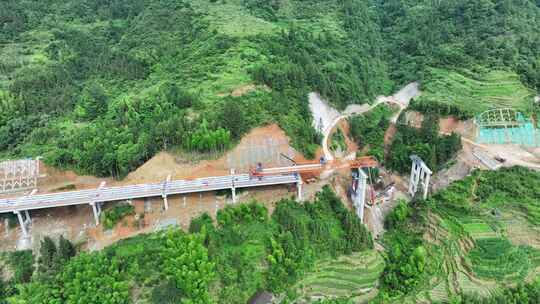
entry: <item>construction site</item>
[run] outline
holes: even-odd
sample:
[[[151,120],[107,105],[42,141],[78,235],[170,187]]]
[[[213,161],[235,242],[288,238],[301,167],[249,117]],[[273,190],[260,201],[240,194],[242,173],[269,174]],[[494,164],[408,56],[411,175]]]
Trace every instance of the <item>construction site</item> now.
[[[400,113],[407,108],[409,101],[420,94],[417,83],[412,83],[393,96],[380,98],[371,106],[353,106],[342,112],[336,110],[314,93],[310,97],[314,125],[323,135],[323,142],[314,161],[307,160],[293,149],[288,138],[276,124],[254,129],[232,150],[213,160],[191,161],[186,157],[162,152],[121,181],[84,176],[47,167],[39,158],[0,162],[0,213],[5,214],[0,224],[2,239],[0,250],[35,249],[44,236],[57,237],[61,235],[90,250],[98,250],[121,239],[174,226],[188,229],[191,219],[205,212],[213,216],[225,206],[256,200],[264,204],[272,212],[274,203],[281,198],[294,197],[299,202],[312,199],[323,185],[330,184],[334,190],[368,227],[376,239],[382,234],[384,216],[392,209],[399,198],[409,198],[415,195],[427,197],[428,192],[443,188],[451,182],[462,178],[476,168],[495,170],[502,166],[519,165],[540,169],[538,141],[538,134],[520,114],[506,109],[479,115],[473,125],[448,118],[440,121],[441,133],[457,132],[461,134],[463,146],[454,165],[432,176],[432,170],[417,155],[410,155],[411,170],[409,176],[401,176],[388,171],[373,157],[363,156],[350,138],[346,117],[369,111],[381,103],[400,108],[391,120],[394,125]],[[102,222],[102,212],[118,204],[128,204],[134,207],[134,213],[127,215],[112,228],[105,228]],[[330,148],[329,139],[337,132],[342,133],[347,140],[337,153]],[[422,117],[408,114],[410,125],[419,125]],[[385,140],[392,140],[392,126],[386,131]]]

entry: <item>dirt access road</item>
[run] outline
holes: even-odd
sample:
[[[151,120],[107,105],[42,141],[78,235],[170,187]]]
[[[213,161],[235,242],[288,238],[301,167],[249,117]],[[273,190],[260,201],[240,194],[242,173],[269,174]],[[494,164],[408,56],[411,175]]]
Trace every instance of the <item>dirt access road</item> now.
[[[324,156],[328,160],[334,160],[334,157],[330,151],[328,144],[330,135],[332,134],[332,131],[341,120],[353,115],[361,114],[371,110],[381,103],[392,103],[397,104],[400,108],[399,112],[392,118],[392,122],[396,122],[401,111],[407,107],[411,99],[420,96],[419,84],[417,82],[413,82],[404,87],[392,96],[379,96],[371,106],[369,104],[357,105],[350,105],[341,113],[331,106],[316,93],[309,93],[309,100],[310,108],[313,114],[313,125],[315,128],[323,133],[323,140],[322,144]]]
[[[316,93],[309,93],[310,108],[314,118],[313,123],[314,127],[322,132],[324,137],[322,142],[323,154],[327,160],[333,160],[335,159],[329,148],[330,137],[335,127],[339,124],[341,120],[353,115],[365,113],[371,110],[381,103],[393,103],[399,106],[400,110],[390,119],[394,125],[402,111],[407,108],[411,99],[418,97],[421,93],[418,82],[414,82],[407,85],[391,96],[379,96],[373,105],[364,104],[362,105],[350,105],[341,113],[330,105]],[[538,170],[540,170],[540,163],[536,162],[537,157],[533,154],[523,150],[514,145],[486,145],[480,144],[462,134],[462,140],[464,144],[468,144],[483,150],[489,155],[493,157],[500,156],[506,159],[506,166],[518,165]],[[441,134],[449,135],[450,133],[441,131]]]

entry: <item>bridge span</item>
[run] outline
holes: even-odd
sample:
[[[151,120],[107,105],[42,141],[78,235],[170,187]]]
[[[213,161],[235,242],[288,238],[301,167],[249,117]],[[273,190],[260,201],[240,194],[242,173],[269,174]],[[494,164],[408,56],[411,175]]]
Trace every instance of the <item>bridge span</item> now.
[[[249,174],[235,174],[187,180],[167,180],[159,183],[109,187],[101,186],[94,189],[34,195],[34,194],[8,199],[0,199],[0,213],[13,213],[17,215],[23,234],[28,236],[28,226],[31,222],[29,211],[33,210],[87,204],[92,206],[95,221],[98,226],[101,210],[101,204],[105,202],[119,201],[153,197],[163,197],[164,208],[168,210],[168,202],[167,198],[169,195],[184,194],[223,190],[231,190],[232,200],[236,203],[236,188],[248,188],[273,185],[292,184],[297,184],[297,199],[302,200],[301,191],[302,180],[298,173],[287,173],[279,175],[254,176]]]

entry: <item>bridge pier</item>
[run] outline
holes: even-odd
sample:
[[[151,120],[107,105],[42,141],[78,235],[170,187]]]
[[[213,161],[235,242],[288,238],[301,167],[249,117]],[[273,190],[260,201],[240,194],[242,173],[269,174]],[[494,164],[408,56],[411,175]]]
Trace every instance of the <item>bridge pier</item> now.
[[[162,188],[162,195],[164,206],[164,210],[168,210],[169,207],[168,202],[167,194],[168,184],[171,180],[171,174],[169,174],[164,182],[163,181]]]
[[[367,186],[367,175],[363,172],[361,168],[358,168],[358,173],[355,177],[353,174],[353,188],[352,195],[353,204],[356,210],[356,213],[362,223],[363,223],[365,203]]]
[[[411,173],[409,183],[409,187],[408,191],[413,199],[415,195],[418,190],[419,185],[421,185],[423,193],[422,194],[423,199],[426,199],[428,193],[430,178],[433,172],[427,166],[422,159],[415,155],[411,155],[410,157],[412,161]]]
[[[231,188],[232,198],[233,204],[237,203],[236,202],[236,190],[234,186]]]
[[[297,201],[299,201],[299,202],[303,200],[302,191],[302,184],[303,184],[301,176],[298,174],[296,174],[297,178],[297,184],[296,182],[297,188]]]
[[[230,169],[230,173],[232,180],[232,189],[231,187],[232,201],[234,205],[236,202],[236,196],[235,179],[236,181],[235,174],[235,169],[233,168],[234,169]]]
[[[89,204],[92,206],[94,218],[96,226],[100,225],[99,224],[99,217],[101,213],[101,207],[99,203],[97,202],[93,202]]]
[[[23,217],[20,211],[15,211],[13,212],[17,215],[22,232],[24,237],[27,237],[28,235],[27,223],[28,223],[30,218],[28,212],[29,211],[25,211],[26,219],[27,220],[23,219]]]
[[[167,210],[168,210],[169,206],[168,205],[168,200],[167,195],[162,195],[164,205],[164,209]]]

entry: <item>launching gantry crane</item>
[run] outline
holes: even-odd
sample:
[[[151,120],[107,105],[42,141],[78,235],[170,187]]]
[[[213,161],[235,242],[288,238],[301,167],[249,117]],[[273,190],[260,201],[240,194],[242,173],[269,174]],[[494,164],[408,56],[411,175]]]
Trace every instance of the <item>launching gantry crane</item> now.
[[[289,159],[294,165],[289,166],[268,168],[264,168],[262,164],[259,162],[255,168],[250,169],[250,176],[253,178],[261,178],[265,176],[293,174],[297,174],[303,180],[308,182],[320,174],[323,170],[342,169],[348,168],[353,169],[358,169],[358,170],[366,168],[369,170],[380,166],[377,160],[370,156],[367,156],[348,161],[344,160],[335,160],[328,162],[322,157],[318,163],[298,163],[288,157],[285,158]],[[371,193],[372,200],[373,202],[375,198],[373,193]],[[356,187],[353,181],[353,190],[356,191]]]
[[[379,166],[378,161],[370,156],[362,157],[349,161],[336,160],[327,163],[322,157],[319,163],[297,163],[290,159],[294,164],[291,166],[264,168],[260,162],[255,168],[250,169],[250,175],[253,177],[259,177],[273,175],[292,174],[296,173],[300,175],[310,173],[319,173],[323,170],[346,168],[356,169],[363,168],[375,168]]]

